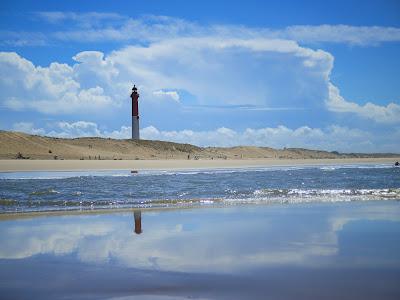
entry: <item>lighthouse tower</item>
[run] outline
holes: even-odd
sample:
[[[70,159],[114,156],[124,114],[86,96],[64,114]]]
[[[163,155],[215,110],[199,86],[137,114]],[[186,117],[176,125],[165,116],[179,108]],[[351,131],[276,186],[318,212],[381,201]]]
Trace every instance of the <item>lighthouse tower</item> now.
[[[136,86],[134,84],[134,86],[132,89],[132,93],[130,97],[132,98],[132,139],[140,139],[139,132],[139,115],[138,102],[139,94],[138,94]]]

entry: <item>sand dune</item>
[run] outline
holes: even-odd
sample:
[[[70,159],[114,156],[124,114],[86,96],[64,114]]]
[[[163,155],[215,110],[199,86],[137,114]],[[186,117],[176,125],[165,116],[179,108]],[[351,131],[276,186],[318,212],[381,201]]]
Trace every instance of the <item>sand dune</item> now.
[[[148,160],[194,160],[258,160],[313,159],[330,159],[396,157],[400,155],[392,154],[372,154],[342,153],[303,149],[294,148],[276,149],[265,147],[243,146],[226,148],[216,147],[199,147],[192,145],[160,141],[138,140],[122,140],[93,137],[77,138],[73,139],[46,137],[26,134],[17,132],[0,131],[0,159],[12,159],[21,158],[37,160]]]

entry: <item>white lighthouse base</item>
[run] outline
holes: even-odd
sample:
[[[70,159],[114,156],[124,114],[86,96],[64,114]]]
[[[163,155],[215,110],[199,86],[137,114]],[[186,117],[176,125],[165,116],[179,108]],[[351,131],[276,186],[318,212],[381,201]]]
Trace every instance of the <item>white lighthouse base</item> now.
[[[132,139],[136,139],[138,140],[140,139],[139,130],[139,117],[135,116],[132,116]]]

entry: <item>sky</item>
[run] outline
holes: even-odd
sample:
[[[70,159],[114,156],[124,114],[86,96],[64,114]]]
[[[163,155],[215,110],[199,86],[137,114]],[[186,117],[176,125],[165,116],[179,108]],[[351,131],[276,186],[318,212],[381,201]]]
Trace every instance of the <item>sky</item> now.
[[[95,136],[130,139],[131,131],[130,90],[135,83],[139,90],[141,138],[183,142],[203,146],[224,146],[253,145],[279,148],[298,147],[347,152],[400,152],[400,1],[153,1],[1,1],[0,7],[0,129],[59,137]]]

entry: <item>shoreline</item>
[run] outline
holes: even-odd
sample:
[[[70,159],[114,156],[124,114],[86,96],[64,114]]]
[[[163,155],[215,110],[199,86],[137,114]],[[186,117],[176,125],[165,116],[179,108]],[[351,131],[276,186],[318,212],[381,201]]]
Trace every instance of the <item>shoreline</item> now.
[[[31,211],[10,212],[0,213],[0,222],[4,221],[20,219],[27,219],[41,217],[54,217],[90,215],[103,215],[112,214],[129,213],[133,213],[134,211],[151,212],[173,211],[176,210],[196,209],[209,208],[225,208],[225,206],[206,206],[196,205],[198,206],[176,207],[141,207],[136,208],[132,207],[118,208],[106,208],[84,209],[58,210]]]
[[[394,162],[399,161],[400,157],[393,157],[389,158],[351,158],[317,159],[279,159],[217,160],[14,160],[0,160],[0,172],[20,172],[43,171],[83,171],[94,170],[98,171],[115,170],[173,170],[196,169],[240,168],[263,167],[319,165],[354,164],[394,164]]]
[[[253,207],[287,207],[288,205],[284,203],[242,203],[228,206],[219,204],[207,205],[180,206],[150,207],[135,207],[113,208],[76,209],[66,210],[55,210],[33,211],[25,211],[0,213],[0,222],[24,219],[52,217],[77,216],[86,216],[93,215],[91,216],[116,214],[133,213],[136,211],[147,212],[156,212],[179,211],[206,209],[220,209],[244,207],[248,208]],[[345,201],[341,202],[309,202],[293,203],[288,206],[292,207],[316,206],[337,205],[362,205],[366,202],[348,202]],[[372,200],[366,201],[370,204],[377,203],[396,203],[399,201],[395,199],[391,199],[387,200]]]

